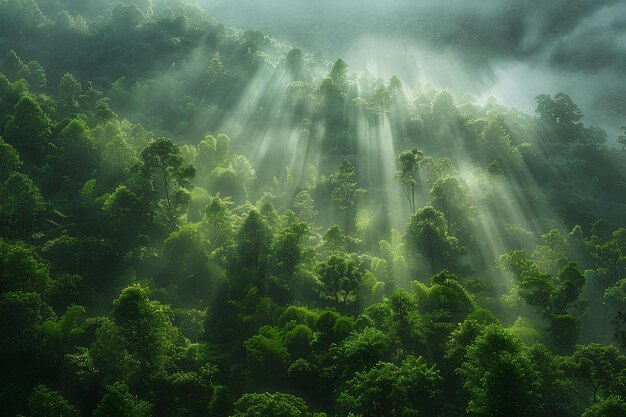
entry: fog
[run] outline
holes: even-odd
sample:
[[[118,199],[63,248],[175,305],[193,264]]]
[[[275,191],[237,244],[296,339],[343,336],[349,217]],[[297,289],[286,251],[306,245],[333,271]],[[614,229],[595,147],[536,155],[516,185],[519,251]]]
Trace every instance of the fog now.
[[[469,92],[483,102],[492,95],[502,103],[532,114],[535,107],[534,97],[542,93],[566,92],[583,110],[586,124],[602,126],[609,135],[609,141],[614,143],[618,128],[623,125],[626,112],[626,80],[623,76],[626,70],[626,3],[615,0],[497,1],[468,2],[464,1],[354,0],[308,2],[288,0],[276,0],[260,2],[249,0],[197,0],[197,4],[225,23],[244,28],[256,28],[311,52],[321,50],[329,60],[342,56],[355,71],[364,71],[385,78],[394,73],[411,85],[430,84],[438,88],[449,88],[458,93]]]

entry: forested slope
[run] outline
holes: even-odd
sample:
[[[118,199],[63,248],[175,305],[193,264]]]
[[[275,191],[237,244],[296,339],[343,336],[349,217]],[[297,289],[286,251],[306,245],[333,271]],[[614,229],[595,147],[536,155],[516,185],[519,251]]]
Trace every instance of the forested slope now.
[[[537,96],[537,114],[527,115],[494,102],[479,105],[473,97],[351,72],[343,59],[331,62],[251,30],[243,32],[225,26],[181,2],[142,2],[0,0],[0,349],[5,369],[0,387],[0,414],[34,416],[626,416],[626,151],[610,147],[603,129],[584,125],[582,110],[564,93]]]

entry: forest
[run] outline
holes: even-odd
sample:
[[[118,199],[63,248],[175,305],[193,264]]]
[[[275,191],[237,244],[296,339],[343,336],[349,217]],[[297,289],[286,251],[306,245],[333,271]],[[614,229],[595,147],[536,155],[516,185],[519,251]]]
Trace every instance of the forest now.
[[[254,29],[241,30],[224,24],[195,4],[181,0],[0,0],[0,347],[3,375],[0,379],[0,415],[28,417],[421,417],[626,417],[626,126],[585,125],[584,112],[565,91],[548,91],[535,97],[533,115],[489,99],[482,103],[470,94],[355,70],[342,58],[328,60],[323,52],[304,50]]]

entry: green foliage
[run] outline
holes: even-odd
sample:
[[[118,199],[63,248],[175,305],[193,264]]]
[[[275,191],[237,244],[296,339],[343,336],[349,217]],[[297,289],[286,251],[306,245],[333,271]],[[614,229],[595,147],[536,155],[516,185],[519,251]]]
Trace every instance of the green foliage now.
[[[113,303],[112,319],[123,340],[123,345],[129,353],[139,364],[145,372],[154,372],[163,367],[170,361],[170,355],[178,332],[171,322],[171,312],[169,308],[156,301],[150,300],[148,289],[136,284],[124,289]]]
[[[398,168],[394,175],[394,179],[400,182],[403,192],[410,205],[412,212],[415,212],[416,208],[415,201],[415,194],[416,188],[419,184],[417,176],[420,165],[424,157],[423,152],[417,148],[413,148],[402,152],[396,156]]]
[[[580,381],[587,388],[592,404],[596,403],[599,397],[609,397],[612,395],[624,395],[626,387],[626,379],[624,370],[626,369],[626,357],[617,350],[614,346],[593,343],[586,345],[577,345],[573,354],[567,358],[567,373],[572,377]]]
[[[467,406],[467,414],[474,416],[516,416],[535,415],[540,407],[536,400],[538,393],[538,373],[533,367],[533,362],[524,354],[521,343],[499,326],[489,326],[476,338],[474,342],[467,350],[464,362],[460,370],[465,382],[464,387],[469,394],[470,400]]]
[[[277,384],[283,381],[286,376],[290,359],[290,355],[287,349],[283,344],[279,334],[273,328],[267,327],[261,328],[261,334],[252,337],[244,342],[245,349],[248,367],[253,383],[257,385],[268,384]]]
[[[345,221],[345,231],[349,232],[351,228],[353,210],[366,193],[366,190],[358,187],[356,180],[356,171],[354,166],[346,158],[339,166],[335,172],[331,175],[330,179],[333,189],[331,193],[331,197],[339,210],[343,213]]]
[[[321,283],[320,296],[328,300],[332,300],[337,307],[343,306],[345,309],[349,305],[357,302],[358,291],[363,275],[356,261],[352,258],[345,255],[336,254],[331,256],[326,260],[318,265],[318,271]]]
[[[466,233],[465,229],[469,219],[473,217],[471,208],[470,193],[467,184],[462,180],[452,177],[437,180],[433,185],[429,193],[432,207],[442,212],[445,217],[448,221],[452,234],[456,234],[460,235]]]
[[[189,202],[184,190],[190,187],[190,180],[195,176],[195,168],[191,165],[185,163],[180,153],[180,149],[170,140],[165,138],[159,138],[144,149],[141,154],[142,162],[140,169],[150,191],[162,198],[160,207],[163,211],[169,226],[173,228],[177,225],[179,217],[183,209]]]
[[[7,237],[29,239],[39,223],[41,217],[45,210],[45,204],[39,190],[29,177],[20,173],[13,173],[0,187],[0,211],[2,218],[0,226]]]
[[[307,224],[303,222],[294,222],[276,235],[271,248],[273,269],[278,276],[284,276],[290,289],[293,289],[296,270],[306,257],[306,249],[302,243],[309,233],[309,228]]]
[[[263,417],[267,416],[286,417],[322,417],[324,414],[316,414],[309,412],[308,407],[304,400],[293,395],[278,392],[272,394],[268,393],[256,394],[244,394],[235,404],[235,411],[232,417]]]
[[[456,258],[462,254],[464,249],[459,243],[457,238],[448,234],[448,223],[443,213],[431,206],[426,206],[418,211],[410,217],[406,230],[405,239],[408,247],[415,250],[425,256],[429,261],[431,273],[437,273],[443,268],[452,266],[457,262]]]
[[[252,274],[252,278],[262,285],[265,281],[267,270],[267,266],[271,237],[269,229],[256,210],[251,210],[248,214],[244,222],[238,232],[236,238],[237,244],[238,266],[249,274]]]
[[[116,416],[125,417],[148,417],[152,415],[151,411],[152,407],[150,403],[138,399],[137,397],[130,393],[127,384],[118,382],[107,387],[107,392],[99,403],[93,414],[94,417]]]
[[[28,95],[23,95],[15,105],[13,111],[5,122],[4,127],[4,137],[7,142],[17,149],[21,156],[26,160],[30,162],[39,163],[43,160],[47,149],[53,124],[48,115],[42,109],[32,96]]]
[[[99,100],[95,108],[94,113],[94,117],[97,122],[101,124],[105,124],[113,120],[117,119],[117,116],[109,106],[108,102],[105,100]]]
[[[359,371],[363,371],[388,358],[390,345],[390,340],[384,333],[371,327],[367,327],[362,332],[353,332],[345,340],[343,344],[342,353],[345,367],[348,375]]]
[[[203,219],[201,232],[205,238],[209,240],[209,244],[212,250],[211,255],[215,259],[222,263],[226,262],[225,256],[228,248],[233,244],[235,232],[232,217],[224,201],[217,197],[215,197],[206,208],[204,219]]]
[[[384,415],[397,416],[432,415],[438,412],[440,404],[442,379],[437,369],[433,366],[429,366],[422,357],[408,356],[399,367],[390,363],[380,362],[374,367],[365,372],[357,372],[354,377],[347,382],[347,387],[339,396],[338,403],[343,415],[355,412],[365,417],[372,417]]]
[[[31,354],[38,349],[38,344],[42,325],[46,312],[41,297],[35,293],[11,292],[5,292],[0,295],[0,312],[2,319],[0,323],[0,331],[6,339],[6,343],[4,343],[0,349],[6,355],[18,355],[26,353]]]
[[[58,93],[60,109],[59,109],[63,115],[68,115],[77,111],[80,105],[78,100],[82,92],[82,87],[80,83],[72,73],[65,73],[61,78],[58,85]]]
[[[19,154],[14,147],[7,143],[0,136],[0,181],[4,182],[13,173],[19,170],[22,165]]]
[[[611,396],[593,405],[586,409],[582,416],[583,417],[618,417],[622,416],[626,414],[626,402],[621,398],[617,396]]]
[[[19,291],[26,293],[37,293],[43,295],[49,283],[50,278],[48,266],[39,258],[32,248],[23,243],[19,242],[13,244],[0,239],[0,293]]]
[[[77,409],[64,398],[56,392],[43,385],[38,385],[30,396],[28,402],[31,417],[46,417],[50,416],[67,417],[77,417],[80,415]]]
[[[563,93],[558,93],[553,98],[549,95],[543,94],[536,97],[537,105],[536,113],[543,119],[548,122],[553,123],[559,126],[569,127],[577,123],[583,117],[581,110],[573,102],[569,96]]]
[[[434,416],[622,416],[624,408],[626,360],[618,348],[608,344],[614,318],[615,341],[624,349],[625,211],[624,153],[612,148],[603,129],[582,125],[582,112],[565,93],[538,96],[537,119],[489,100],[486,105],[429,86],[404,84],[394,75],[386,82],[367,73],[352,74],[342,58],[332,63],[252,30],[242,32],[224,26],[189,4],[144,0],[109,2],[0,0],[0,38],[6,54],[0,60],[0,347],[5,363],[0,391],[0,415],[65,416],[324,416]],[[580,336],[588,345],[573,347]]]

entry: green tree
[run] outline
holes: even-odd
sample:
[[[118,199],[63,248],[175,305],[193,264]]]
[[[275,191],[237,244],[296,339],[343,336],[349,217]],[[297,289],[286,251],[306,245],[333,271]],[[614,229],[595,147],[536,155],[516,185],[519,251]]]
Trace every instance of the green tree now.
[[[0,316],[2,319],[0,322],[0,332],[3,336],[3,342],[0,346],[0,352],[7,358],[17,358],[21,356],[23,358],[36,354],[41,342],[41,326],[43,322],[47,317],[48,312],[45,308],[41,297],[35,293],[8,292],[0,294]],[[15,366],[14,364],[8,363],[7,366]]]
[[[212,258],[219,261],[220,263],[225,264],[226,260],[227,249],[234,243],[234,235],[235,235],[233,222],[231,214],[224,201],[216,196],[207,207],[205,213],[202,230],[204,237],[208,239],[212,254]]]
[[[593,343],[586,345],[577,345],[573,354],[567,358],[566,368],[569,376],[577,380],[587,389],[591,399],[591,403],[595,404],[599,398],[606,398],[612,395],[624,396],[626,393],[626,356],[620,353],[615,346]]]
[[[139,372],[139,364],[137,360],[131,356],[126,347],[126,341],[122,336],[120,331],[111,320],[105,319],[99,322],[95,334],[95,339],[89,348],[85,360],[81,360],[81,374],[98,374],[104,384],[110,384],[120,381],[128,381]]]
[[[468,392],[470,400],[467,406],[467,413],[471,416],[491,417],[502,416],[519,417],[538,414],[539,410],[538,395],[538,386],[539,374],[534,368],[532,362],[523,350],[523,345],[500,326],[494,325],[487,327],[467,350],[465,361],[459,371],[464,381],[464,389]]]
[[[416,186],[419,186],[419,181],[417,176],[420,164],[424,158],[423,152],[417,148],[412,148],[412,149],[404,151],[396,156],[398,167],[394,175],[394,177],[401,185],[404,194],[408,201],[413,213],[416,211],[415,194]]]
[[[159,196],[163,196],[163,210],[169,226],[173,228],[177,225],[180,214],[189,202],[188,195],[183,191],[191,187],[190,181],[195,175],[195,168],[191,165],[184,162],[179,149],[172,141],[166,138],[159,138],[146,147],[141,154],[142,161],[141,170],[151,189]]]
[[[602,400],[586,409],[580,417],[623,417],[626,413],[626,401],[621,397],[613,395]]]
[[[436,95],[433,99],[430,106],[430,110],[433,120],[439,123],[445,122],[450,123],[454,121],[458,114],[458,111],[455,105],[453,96],[449,91],[443,90]]]
[[[0,184],[0,228],[5,236],[29,240],[36,228],[42,215],[45,211],[46,206],[37,187],[28,176],[20,173],[14,173],[2,184]]]
[[[309,228],[307,224],[303,222],[293,222],[277,234],[272,244],[271,251],[272,264],[274,265],[274,269],[277,274],[285,276],[290,290],[294,289],[294,279],[297,267],[305,260],[306,249],[302,242],[309,235]]]
[[[575,105],[569,96],[563,93],[557,93],[553,99],[550,95],[544,94],[540,95],[535,98],[537,105],[536,112],[542,119],[560,126],[566,126],[575,124],[583,117],[582,113],[579,107]]]
[[[94,171],[97,167],[99,156],[96,151],[92,134],[86,122],[83,118],[75,118],[70,121],[61,131],[56,141],[59,152],[52,158],[47,159],[53,166],[53,176],[59,179],[66,178],[78,185],[82,185],[86,180],[93,177]]]
[[[97,407],[93,413],[93,417],[108,417],[112,416],[121,417],[151,417],[152,404],[142,400],[129,392],[129,387],[121,381],[107,387],[107,391],[102,400],[98,403]]]
[[[112,316],[116,327],[119,331],[125,343],[124,344],[129,353],[138,361],[141,367],[148,375],[162,368],[170,359],[177,331],[171,322],[172,314],[169,307],[149,299],[149,290],[139,285],[131,285],[123,290],[113,304]]]
[[[26,79],[31,87],[35,92],[42,93],[46,90],[47,82],[45,71],[38,61],[34,60],[29,62],[27,66],[23,67],[22,70],[18,73],[18,77]]]
[[[502,164],[507,171],[521,167],[522,161],[522,157],[519,149],[512,144],[511,135],[503,124],[498,120],[490,120],[481,132],[478,141],[480,154],[485,156],[484,162],[495,159]]]
[[[111,19],[113,27],[117,30],[120,35],[124,35],[131,31],[135,30],[140,24],[142,24],[145,18],[143,14],[136,4],[123,4],[119,3],[114,7],[111,13]]]
[[[22,165],[19,154],[14,147],[7,143],[0,136],[0,184],[7,180],[10,175],[20,169]]]
[[[247,273],[252,274],[252,278],[256,280],[259,285],[264,286],[267,270],[267,264],[270,251],[271,234],[267,226],[259,214],[256,210],[251,210],[248,214],[236,236],[238,265],[242,270],[243,275]]]
[[[30,417],[48,417],[52,416],[59,417],[77,417],[80,415],[76,407],[71,404],[58,393],[43,385],[38,385],[29,397],[28,404],[30,412]]]
[[[21,242],[10,243],[0,238],[0,293],[15,291],[19,291],[27,293],[31,292],[43,295],[46,289],[49,284],[50,278],[48,266],[39,258],[34,249]]]
[[[269,416],[278,417],[321,417],[326,416],[323,414],[311,413],[307,405],[304,400],[293,395],[278,392],[276,393],[262,393],[244,394],[240,399],[235,402],[235,410],[232,417],[265,417]]]
[[[358,187],[356,180],[356,173],[354,165],[345,158],[335,172],[329,177],[333,186],[331,197],[337,207],[343,214],[346,234],[350,231],[353,218],[353,211],[356,206],[365,195],[367,191]]]
[[[555,276],[549,274],[541,273],[536,264],[530,259],[525,251],[513,251],[500,258],[501,265],[516,276],[519,295],[526,303],[537,308],[540,314],[549,321],[549,329],[548,333],[557,347],[562,350],[566,350],[572,347],[576,340],[580,329],[579,319],[574,315],[584,310],[585,303],[579,300],[585,281],[584,276],[575,264],[569,263]]]
[[[208,64],[207,68],[208,72],[219,79],[223,77],[228,73],[225,69],[219,52],[215,52]]]
[[[349,304],[358,302],[358,292],[363,276],[356,261],[347,255],[333,254],[326,260],[318,265],[317,269],[321,283],[320,294],[321,298],[332,300],[337,307],[343,306],[345,309]]]
[[[369,327],[367,327],[360,332],[354,331],[343,341],[341,348],[341,364],[344,369],[344,373],[347,377],[351,376],[356,372],[362,372],[371,368],[381,361],[389,360],[391,341],[382,331]]]
[[[550,95],[544,94],[540,95],[535,98],[537,105],[536,112],[540,118],[556,128],[559,135],[559,140],[563,142],[571,142],[577,139],[582,139],[583,130],[581,120],[583,115],[580,109],[571,99],[568,95],[560,92],[556,94],[553,99]]]
[[[312,221],[314,217],[318,214],[314,207],[314,203],[313,199],[310,194],[307,190],[301,190],[296,196],[293,203],[293,208],[296,214],[302,220],[306,222]]]
[[[388,297],[388,303],[392,311],[392,320],[399,339],[403,347],[405,348],[410,337],[410,332],[414,313],[417,309],[417,302],[409,293],[402,289],[397,289]]]
[[[245,341],[244,345],[248,366],[248,370],[253,381],[257,386],[277,385],[281,383],[285,378],[287,374],[287,368],[290,362],[290,356],[280,337],[276,329],[265,326],[260,329],[260,334],[254,336]]]
[[[567,239],[561,235],[559,231],[555,229],[553,229],[541,236],[544,244],[537,245],[533,253],[533,257],[537,260],[538,265],[542,270],[552,274],[558,273],[567,263],[567,259],[569,250],[569,245]]]
[[[105,124],[109,122],[117,119],[117,114],[110,108],[107,99],[100,99],[97,103],[93,113],[95,121],[100,124]]]
[[[138,195],[125,185],[120,185],[107,197],[103,204],[102,209],[110,219],[111,236],[115,236],[117,242],[126,244],[131,246],[138,241],[145,232],[145,228],[153,221],[145,201],[141,199]]]
[[[620,228],[613,231],[610,236],[606,237],[600,236],[599,233],[592,230],[592,235],[587,241],[592,256],[596,262],[596,266],[600,272],[604,272],[604,289],[605,291],[616,282],[623,277],[626,272],[626,229]]]
[[[338,225],[333,225],[326,231],[322,237],[322,242],[320,246],[321,251],[325,255],[345,253],[347,250],[346,240],[346,236]]]
[[[450,225],[450,233],[461,236],[465,234],[465,225],[472,216],[470,193],[469,188],[465,182],[454,177],[449,177],[437,180],[430,190],[429,193],[432,207],[442,212]]]
[[[80,81],[78,81],[74,75],[70,73],[65,73],[61,78],[58,85],[58,98],[59,110],[61,114],[67,116],[77,111],[80,107],[79,100],[83,90]]]
[[[357,372],[354,377],[347,382],[345,390],[341,393],[337,401],[341,411],[340,415],[346,416],[357,414],[364,417],[377,417],[382,416],[399,417],[423,415],[436,415],[441,405],[442,390],[441,388],[443,380],[435,366],[429,366],[422,357],[408,356],[399,367],[391,363],[379,362],[375,367],[363,372]]]
[[[27,162],[36,163],[41,163],[46,155],[53,125],[51,120],[32,96],[27,95],[23,95],[14,107],[13,112],[6,121],[4,127],[4,136],[7,142],[16,148],[20,154]]]
[[[292,76],[293,80],[301,80],[304,74],[305,68],[305,64],[303,58],[303,51],[298,48],[292,48],[288,53],[286,57],[285,62],[287,68],[290,72]]]
[[[160,256],[163,267],[159,281],[160,285],[176,286],[179,297],[186,303],[201,302],[211,297],[215,285],[222,284],[219,280],[223,273],[211,262],[202,242],[198,224],[188,223],[170,234],[163,243]]]
[[[443,213],[431,206],[426,206],[415,213],[411,216],[407,225],[405,236],[405,240],[409,248],[413,249],[425,256],[429,261],[431,272],[433,274],[439,272],[442,268],[451,266],[456,263],[458,257],[464,253],[464,249],[459,243],[457,238],[448,234],[448,223]]]
[[[227,135],[223,134],[219,134],[216,139],[215,149],[217,161],[220,163],[225,162],[230,154],[230,139]]]
[[[348,69],[348,65],[339,57],[334,63],[329,74],[329,76],[332,80],[340,85],[344,83],[346,78]]]
[[[9,79],[16,80],[20,72],[24,71],[25,65],[23,61],[19,55],[14,50],[10,50],[5,56],[2,69],[3,71]]]

